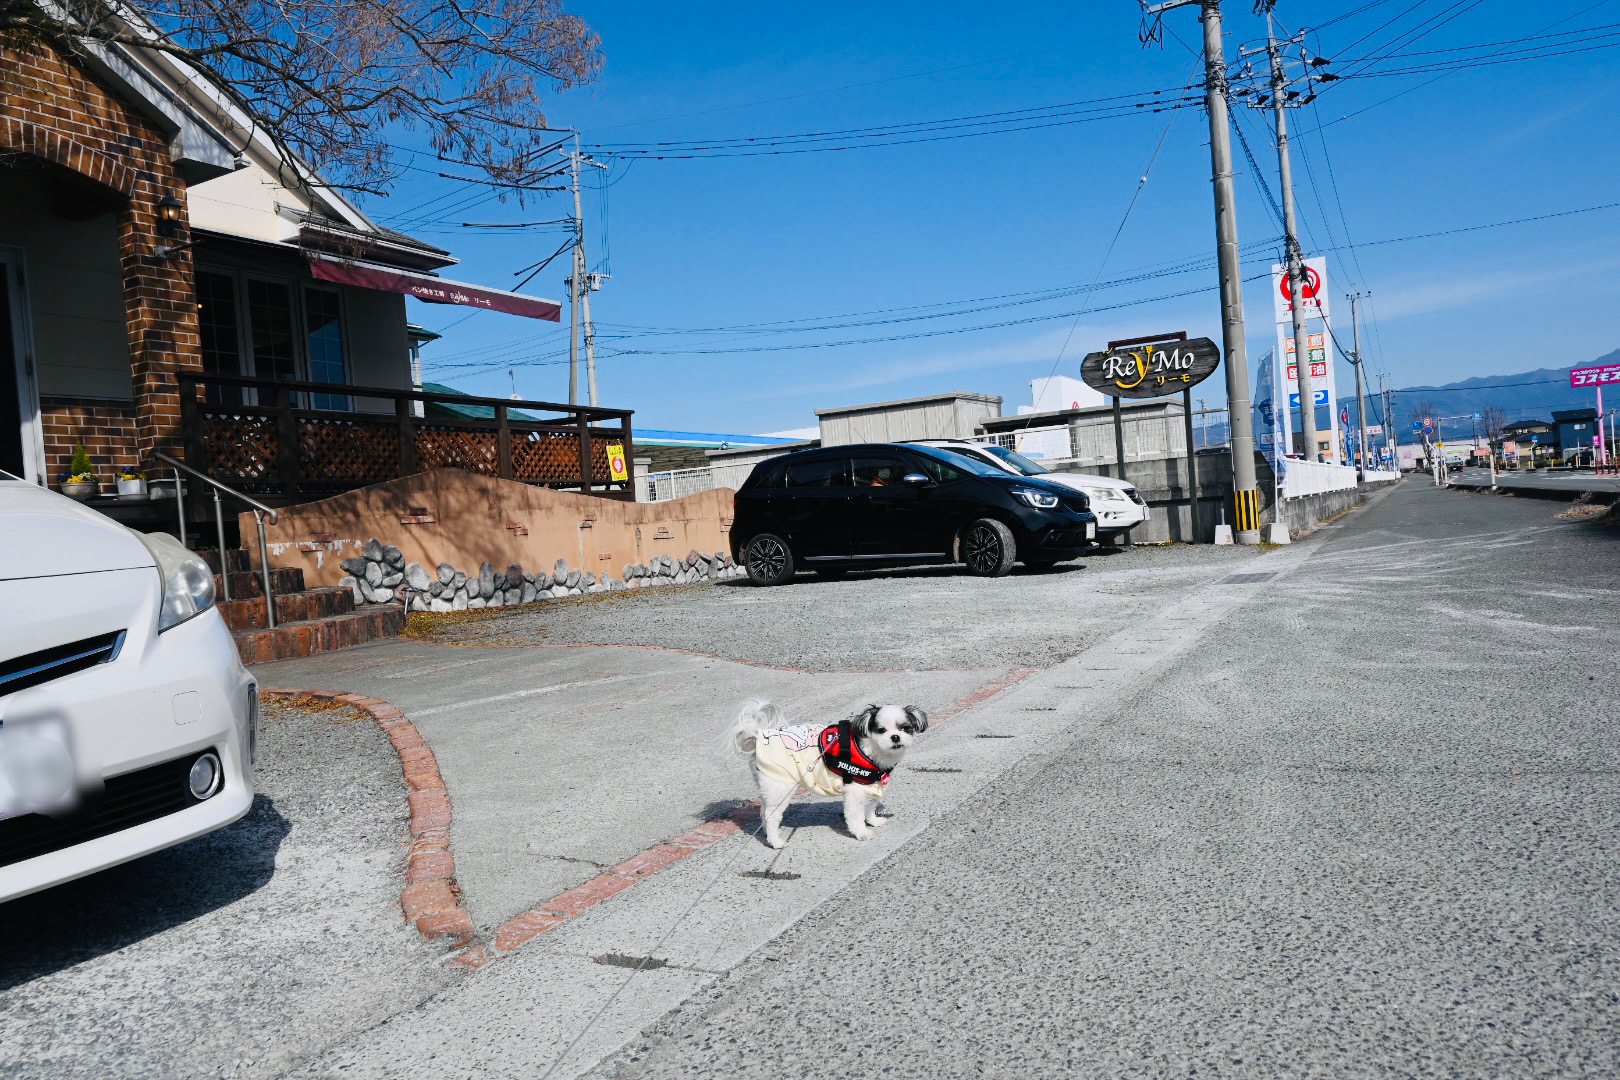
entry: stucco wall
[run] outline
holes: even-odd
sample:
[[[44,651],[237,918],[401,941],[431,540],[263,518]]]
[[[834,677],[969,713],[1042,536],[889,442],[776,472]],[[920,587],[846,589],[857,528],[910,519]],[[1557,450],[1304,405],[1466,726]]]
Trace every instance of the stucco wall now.
[[[484,560],[502,569],[512,564],[544,568],[563,558],[571,566],[620,578],[627,563],[644,564],[660,554],[683,559],[691,550],[709,554],[728,550],[733,491],[724,488],[662,503],[641,504],[554,491],[450,469],[422,473],[320,501],[282,509],[278,524],[267,527],[272,566],[302,568],[308,585],[336,585],[345,574],[339,560],[358,554],[369,538],[399,547],[406,561],[432,568],[442,561],[459,568],[478,567]],[[255,525],[251,514],[241,515],[241,535],[256,561]]]

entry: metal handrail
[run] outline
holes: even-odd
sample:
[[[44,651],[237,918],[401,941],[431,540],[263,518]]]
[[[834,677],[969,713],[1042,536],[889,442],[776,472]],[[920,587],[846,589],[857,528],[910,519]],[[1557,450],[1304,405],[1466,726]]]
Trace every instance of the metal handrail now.
[[[225,600],[230,602],[230,573],[225,547],[221,492],[249,505],[255,517],[260,554],[263,595],[265,600],[267,627],[273,630],[277,624],[268,555],[268,546],[265,528],[265,514],[269,514],[271,525],[278,523],[279,515],[277,511],[160,451],[153,451],[152,458],[168,465],[176,474],[176,497],[181,543],[185,545],[186,537],[182,472],[197,478],[212,486],[219,551],[220,574]]]

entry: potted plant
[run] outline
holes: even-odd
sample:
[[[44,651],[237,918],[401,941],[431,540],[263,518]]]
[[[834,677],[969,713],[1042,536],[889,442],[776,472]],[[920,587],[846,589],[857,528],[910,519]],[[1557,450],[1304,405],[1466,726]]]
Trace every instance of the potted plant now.
[[[144,474],[134,469],[121,471],[118,475],[117,488],[119,496],[140,498],[146,496],[146,479]]]
[[[76,445],[69,471],[63,478],[60,484],[60,493],[78,500],[86,500],[99,492],[99,482],[88,454],[81,443]]]

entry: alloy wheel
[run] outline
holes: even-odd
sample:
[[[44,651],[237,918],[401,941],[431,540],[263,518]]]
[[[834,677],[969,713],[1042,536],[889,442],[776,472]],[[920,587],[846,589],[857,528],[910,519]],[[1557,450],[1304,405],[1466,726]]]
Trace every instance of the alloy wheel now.
[[[1000,538],[988,526],[980,525],[971,529],[966,538],[965,547],[965,562],[977,573],[988,574],[998,566],[1002,557]]]
[[[766,536],[755,540],[749,547],[747,553],[747,562],[748,568],[755,578],[772,581],[778,580],[784,573],[788,562],[788,554],[784,546],[773,537]]]

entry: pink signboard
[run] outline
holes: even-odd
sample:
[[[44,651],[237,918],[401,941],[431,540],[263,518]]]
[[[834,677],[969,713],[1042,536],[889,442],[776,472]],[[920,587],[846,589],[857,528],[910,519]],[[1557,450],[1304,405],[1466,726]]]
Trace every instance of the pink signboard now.
[[[1591,367],[1570,369],[1571,386],[1577,388],[1591,388],[1620,383],[1620,363]]]

